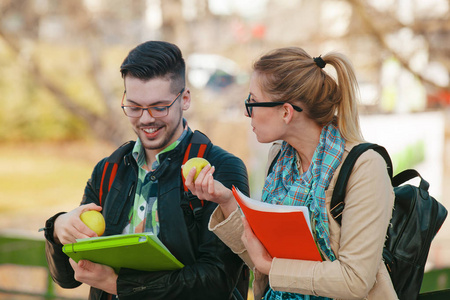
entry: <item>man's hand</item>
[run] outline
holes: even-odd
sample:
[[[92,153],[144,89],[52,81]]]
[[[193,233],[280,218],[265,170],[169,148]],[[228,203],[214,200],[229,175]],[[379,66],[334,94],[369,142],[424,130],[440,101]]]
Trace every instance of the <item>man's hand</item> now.
[[[86,205],[82,205],[71,211],[67,213],[61,215],[56,218],[54,225],[54,230],[53,237],[55,242],[63,244],[74,243],[76,242],[76,239],[94,237],[98,235],[88,227],[81,221],[80,217],[81,213],[86,211],[93,210],[101,211],[102,207],[92,203]]]
[[[118,276],[113,269],[107,266],[99,264],[86,260],[81,260],[77,263],[72,259],[70,257],[69,261],[71,265],[75,272],[74,278],[78,281],[86,284],[93,287],[104,291],[108,293],[113,295],[117,295],[117,280]]]

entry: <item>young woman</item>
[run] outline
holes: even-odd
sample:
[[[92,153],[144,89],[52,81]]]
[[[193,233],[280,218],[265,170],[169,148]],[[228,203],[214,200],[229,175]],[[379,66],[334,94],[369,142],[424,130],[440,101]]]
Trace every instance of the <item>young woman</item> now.
[[[219,204],[210,221],[210,229],[249,265],[255,271],[255,281],[253,287],[255,299],[381,299],[385,300],[397,298],[388,273],[382,259],[382,251],[394,201],[394,195],[383,157],[372,150],[367,151],[357,160],[348,183],[341,227],[330,215],[330,201],[341,164],[353,146],[363,141],[359,125],[357,107],[357,83],[353,69],[348,59],[341,54],[333,53],[313,58],[302,49],[292,47],[274,50],[256,61],[251,79],[249,96],[245,102],[246,116],[250,117],[253,130],[259,142],[266,143],[281,141],[270,153],[280,153],[272,170],[266,179],[262,195],[262,201],[283,205],[306,205],[310,210],[314,236],[324,260],[320,262],[271,257],[253,233],[246,220],[242,218],[232,192],[213,178],[214,167],[206,167],[193,183],[193,170],[186,180],[188,188],[201,199],[213,201]],[[324,70],[325,64],[334,67],[336,74],[336,80]]]

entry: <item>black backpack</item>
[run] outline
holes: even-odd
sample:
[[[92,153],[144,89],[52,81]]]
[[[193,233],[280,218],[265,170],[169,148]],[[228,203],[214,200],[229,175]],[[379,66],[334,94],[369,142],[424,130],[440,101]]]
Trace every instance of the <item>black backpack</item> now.
[[[109,191],[117,173],[118,166],[125,155],[133,150],[135,142],[129,141],[113,152],[107,159],[103,169],[99,195],[99,200],[100,206],[103,206]],[[183,164],[189,159],[195,157],[204,157],[209,149],[211,144],[210,139],[200,131],[196,130],[193,134],[184,155]],[[237,283],[236,287],[233,292],[234,299],[238,300],[242,300],[247,298],[250,277],[250,273],[248,267],[244,265]],[[194,217],[197,221],[202,217],[204,202],[196,197],[188,190],[183,181],[184,191],[189,202],[189,206],[193,213]]]
[[[354,164],[359,156],[368,149],[372,149],[376,151],[385,159],[388,172],[394,188],[395,200],[391,223],[387,231],[387,237],[383,251],[383,259],[388,270],[397,295],[400,300],[413,300],[418,298],[423,278],[425,266],[432,240],[440,228],[447,216],[447,209],[428,193],[429,184],[416,170],[408,169],[392,177],[392,162],[385,148],[376,144],[363,143],[353,148],[342,165],[334,190],[331,202],[331,213],[337,222],[341,225],[341,215],[344,209],[345,201],[346,186]],[[416,177],[420,177],[419,187],[409,184],[400,185]]]

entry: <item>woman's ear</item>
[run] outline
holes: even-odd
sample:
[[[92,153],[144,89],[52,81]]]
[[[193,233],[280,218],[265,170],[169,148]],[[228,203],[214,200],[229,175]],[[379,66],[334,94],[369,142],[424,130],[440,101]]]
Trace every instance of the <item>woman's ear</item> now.
[[[283,121],[287,124],[289,124],[293,118],[294,110],[291,104],[285,103],[282,107],[282,113]]]

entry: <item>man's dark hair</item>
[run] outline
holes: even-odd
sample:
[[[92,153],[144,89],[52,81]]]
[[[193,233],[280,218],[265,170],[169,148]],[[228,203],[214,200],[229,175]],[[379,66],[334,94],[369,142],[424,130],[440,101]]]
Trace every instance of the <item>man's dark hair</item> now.
[[[120,68],[121,73],[123,78],[128,75],[145,81],[156,78],[163,77],[171,80],[171,89],[173,93],[178,93],[185,85],[185,63],[180,49],[175,45],[167,42],[159,41],[148,41],[139,45],[130,51],[128,55],[124,60]]]

